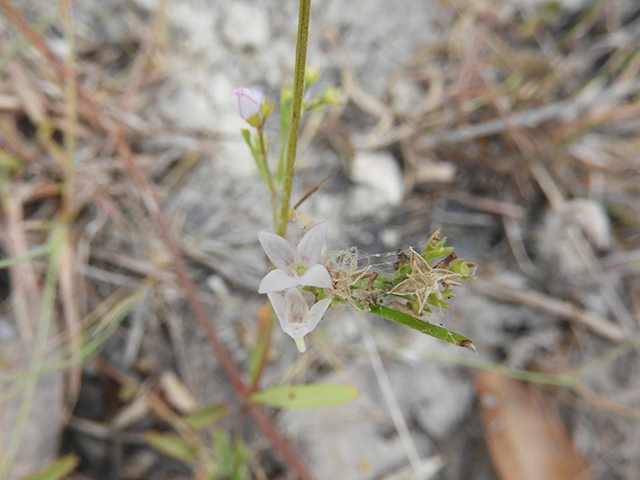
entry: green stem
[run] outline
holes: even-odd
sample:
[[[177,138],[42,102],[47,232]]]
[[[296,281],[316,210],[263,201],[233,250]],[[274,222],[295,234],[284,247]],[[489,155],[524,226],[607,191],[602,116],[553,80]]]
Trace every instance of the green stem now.
[[[299,17],[296,51],[293,91],[292,115],[288,138],[288,143],[279,216],[276,233],[285,238],[289,216],[290,201],[297,147],[298,136],[304,89],[304,76],[305,72],[311,0],[300,0]]]
[[[268,163],[267,159],[268,155],[264,133],[263,125],[259,125],[257,128],[259,143],[259,147],[265,171],[267,172],[267,186],[269,190],[272,209],[272,216],[274,224],[277,222],[277,190],[274,185],[273,178],[269,169]]]

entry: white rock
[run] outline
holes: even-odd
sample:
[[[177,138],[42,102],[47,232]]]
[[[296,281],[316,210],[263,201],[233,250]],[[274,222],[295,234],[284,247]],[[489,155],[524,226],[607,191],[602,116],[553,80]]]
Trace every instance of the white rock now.
[[[262,5],[239,1],[234,1],[227,5],[223,18],[221,28],[224,39],[234,48],[241,50],[258,50],[266,47],[269,42],[270,34],[268,12]]]
[[[403,198],[403,181],[401,169],[393,156],[387,152],[359,152],[354,158],[350,170],[351,179],[357,184],[351,194],[349,206],[351,216],[359,216],[374,215],[386,207],[399,205]]]
[[[426,92],[417,83],[408,79],[401,79],[390,86],[391,104],[395,111],[402,115],[410,115],[413,111],[420,100],[424,98]]]

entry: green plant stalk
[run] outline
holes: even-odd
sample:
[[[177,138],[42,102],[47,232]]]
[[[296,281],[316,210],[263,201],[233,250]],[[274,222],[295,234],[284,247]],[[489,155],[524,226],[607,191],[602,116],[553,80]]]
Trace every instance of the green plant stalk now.
[[[32,373],[41,369],[44,360],[46,349],[46,344],[49,333],[55,301],[60,262],[68,231],[65,225],[59,223],[53,228],[51,241],[52,249],[47,270],[45,286],[43,292],[37,332],[34,347],[34,351],[29,370]],[[8,445],[0,466],[0,478],[7,478],[19,449],[21,441],[29,416],[39,377],[35,376],[26,381],[21,401]]]
[[[275,233],[283,237],[286,235],[289,213],[291,193],[297,149],[297,145],[303,99],[307,49],[311,0],[300,0],[299,16],[297,38],[294,76],[292,113],[289,131],[280,208],[279,216]]]
[[[273,177],[268,166],[268,152],[263,127],[263,125],[259,125],[256,129],[258,134],[260,152],[262,157],[262,161],[267,174],[267,186],[269,190],[272,209],[272,216],[274,224],[277,222],[277,190],[274,184]]]

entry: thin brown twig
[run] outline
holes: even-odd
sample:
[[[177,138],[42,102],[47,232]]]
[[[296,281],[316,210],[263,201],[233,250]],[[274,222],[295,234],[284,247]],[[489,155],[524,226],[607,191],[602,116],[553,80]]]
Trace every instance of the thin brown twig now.
[[[75,194],[75,164],[74,160],[77,126],[77,106],[75,68],[75,45],[70,0],[60,0],[59,4],[64,32],[69,48],[67,59],[71,74],[65,79],[65,123],[64,142],[66,155],[62,155],[65,174],[63,189],[63,203],[61,217],[70,233],[70,226],[73,219],[73,206]],[[81,320],[80,308],[77,299],[77,289],[75,271],[75,260],[76,254],[72,236],[67,234],[60,261],[59,284],[63,309],[63,316],[69,335],[69,345],[72,358],[80,358],[82,349]],[[74,363],[68,368],[69,388],[66,400],[67,404],[66,417],[70,417],[80,393],[82,369],[79,363]]]
[[[125,138],[117,130],[117,126],[104,112],[84,86],[77,84],[77,95],[98,125],[109,135],[113,135],[117,151],[123,160],[129,173],[138,189],[144,203],[154,220],[162,238],[169,251],[179,282],[185,291],[186,298],[197,321],[204,332],[215,354],[226,373],[238,400],[246,406],[246,410],[270,440],[285,461],[302,480],[313,480],[312,476],[298,456],[275,426],[264,410],[260,405],[248,402],[248,388],[243,380],[239,369],[225,346],[220,340],[198,295],[197,288],[190,275],[179,246],[149,182],[146,176],[134,159],[132,150]],[[0,0],[0,4],[8,17],[13,23],[45,58],[62,80],[71,74],[68,67],[57,58],[43,39],[31,26],[17,9],[7,0]]]
[[[322,180],[315,186],[311,189],[297,202],[293,208],[295,210],[307,199],[314,193],[328,180],[344,169],[344,166],[341,166],[328,176]]]
[[[568,302],[534,291],[506,285],[487,279],[481,279],[471,285],[475,291],[499,300],[519,303],[583,325],[607,340],[616,343],[620,343],[628,339],[627,333],[619,326],[591,311],[580,308]]]

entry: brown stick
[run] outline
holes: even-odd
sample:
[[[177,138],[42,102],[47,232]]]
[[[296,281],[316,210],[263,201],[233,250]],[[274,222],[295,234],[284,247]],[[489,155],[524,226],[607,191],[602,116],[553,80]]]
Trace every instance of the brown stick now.
[[[242,379],[240,371],[225,346],[219,339],[203,305],[198,297],[197,288],[190,276],[179,246],[161,209],[160,204],[153,191],[151,184],[144,173],[134,160],[132,150],[112,120],[106,115],[87,90],[81,85],[77,85],[78,96],[100,127],[115,140],[116,150],[122,158],[134,182],[140,191],[143,201],[156,223],[162,238],[170,253],[179,281],[183,288],[189,305],[228,377],[238,400],[245,405],[248,412],[269,439],[285,461],[302,480],[313,480],[312,476],[298,456],[275,426],[261,406],[248,402],[248,388]],[[8,17],[47,60],[58,76],[63,79],[72,72],[55,55],[41,37],[31,26],[15,7],[7,0],[0,0],[0,4]]]
[[[531,307],[585,326],[602,337],[614,343],[621,343],[628,339],[626,332],[618,325],[589,310],[580,308],[569,302],[552,297],[536,291],[519,288],[502,284],[492,280],[481,279],[472,283],[471,287],[478,292],[498,300],[519,303]]]

